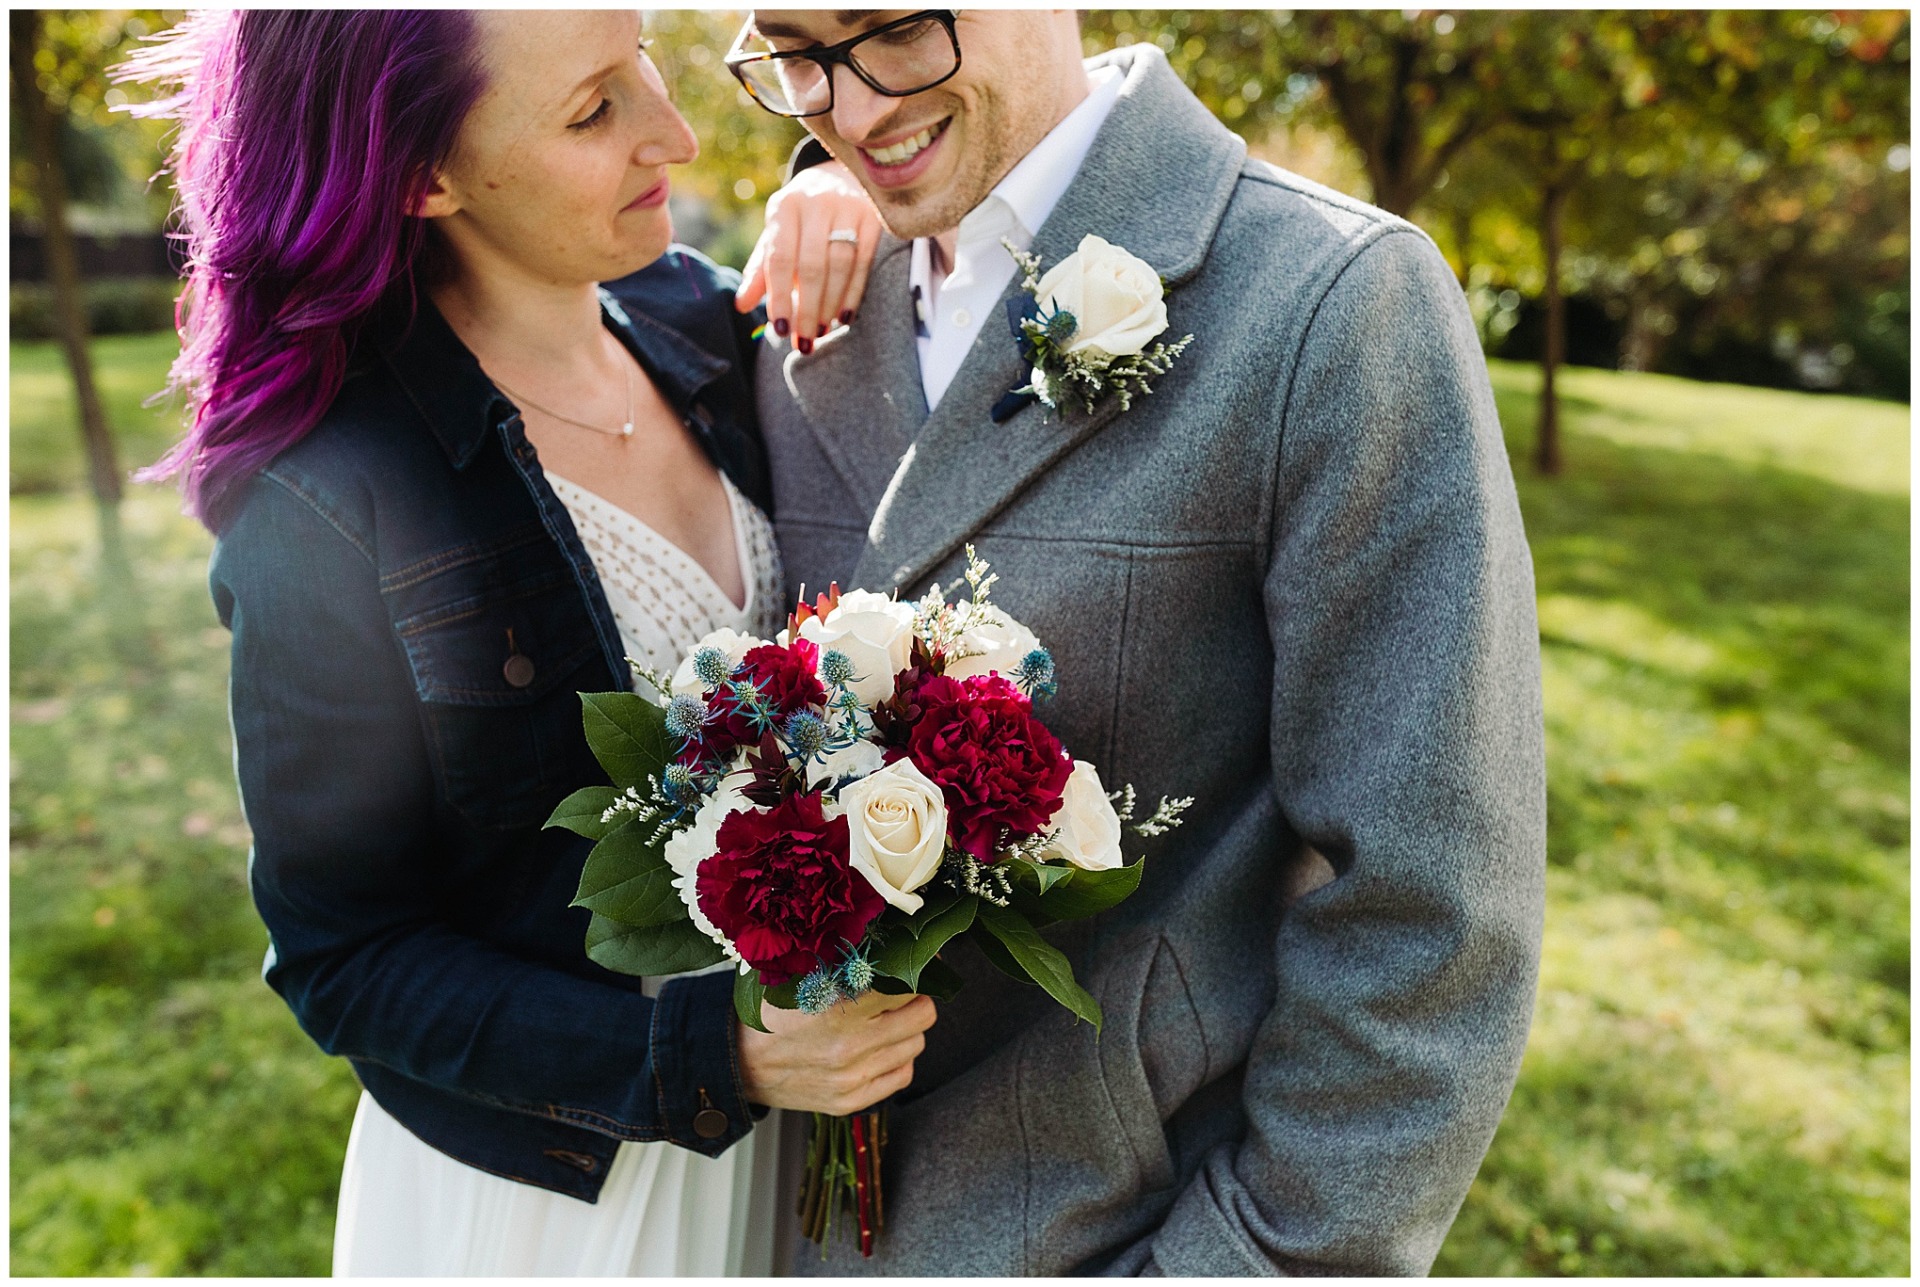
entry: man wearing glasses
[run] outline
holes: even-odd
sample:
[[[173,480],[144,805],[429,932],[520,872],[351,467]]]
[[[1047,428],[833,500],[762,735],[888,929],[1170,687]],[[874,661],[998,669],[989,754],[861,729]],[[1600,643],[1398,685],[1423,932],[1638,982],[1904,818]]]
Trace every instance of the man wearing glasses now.
[[[1050,931],[1106,1014],[1099,1036],[1038,994],[1009,987],[971,947],[949,955],[974,985],[945,1005],[889,1131],[886,1234],[871,1262],[844,1247],[796,1258],[800,1270],[914,1275],[1425,1273],[1466,1193],[1513,1085],[1532,1007],[1543,906],[1544,780],[1537,640],[1529,559],[1484,366],[1461,293],[1432,243],[1405,221],[1258,162],[1181,84],[1157,49],[1138,45],[1085,61],[1071,12],[756,11],[726,61],[761,106],[795,119],[862,180],[887,223],[860,317],[759,364],[761,418],[775,474],[776,523],[790,581],[916,594],[957,577],[969,541],[1001,576],[994,598],[1052,646],[1062,682],[1042,714],[1066,743],[1145,794],[1195,796],[1186,827],[1149,842],[1140,892],[1101,918]],[[1007,320],[1022,294],[1007,242],[1056,265],[1092,234],[1144,260],[1166,283],[1167,338],[1193,342],[1145,396],[1047,407],[1024,393],[1031,367]]]

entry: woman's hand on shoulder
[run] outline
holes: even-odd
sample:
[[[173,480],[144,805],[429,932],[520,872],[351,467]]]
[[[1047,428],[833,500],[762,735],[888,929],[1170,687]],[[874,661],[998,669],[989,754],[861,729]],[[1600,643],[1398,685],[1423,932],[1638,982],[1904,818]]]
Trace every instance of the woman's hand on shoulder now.
[[[765,299],[770,327],[805,352],[835,324],[849,324],[860,307],[881,229],[878,213],[861,185],[841,163],[834,161],[807,168],[768,199],[765,227],[746,265],[735,307],[745,313]],[[854,240],[831,238],[834,231],[853,232]]]

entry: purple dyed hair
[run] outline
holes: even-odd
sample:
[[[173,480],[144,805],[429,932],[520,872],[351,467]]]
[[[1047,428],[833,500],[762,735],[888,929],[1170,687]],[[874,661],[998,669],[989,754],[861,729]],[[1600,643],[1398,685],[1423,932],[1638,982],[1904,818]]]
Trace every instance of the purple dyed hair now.
[[[189,429],[183,439],[142,477],[180,476],[189,511],[216,532],[224,525],[244,483],[313,429],[341,387],[354,344],[368,320],[397,308],[411,319],[428,240],[425,221],[409,215],[451,147],[482,86],[472,14],[456,11],[329,10],[200,12],[127,61],[122,78],[178,86],[178,93],[136,110],[181,121],[170,157],[190,268],[175,320],[184,342],[170,384],[188,395]]]

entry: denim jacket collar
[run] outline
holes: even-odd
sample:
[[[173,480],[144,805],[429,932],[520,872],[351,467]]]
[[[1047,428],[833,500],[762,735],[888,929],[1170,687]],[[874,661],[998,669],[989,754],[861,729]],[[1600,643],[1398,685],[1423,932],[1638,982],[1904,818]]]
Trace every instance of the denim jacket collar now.
[[[412,325],[375,347],[400,388],[432,431],[456,469],[464,469],[473,461],[491,430],[512,408],[430,300],[421,298]],[[727,373],[732,364],[706,350],[679,331],[645,315],[632,315],[607,290],[598,290],[604,324],[627,346],[678,414],[685,417],[701,391]]]

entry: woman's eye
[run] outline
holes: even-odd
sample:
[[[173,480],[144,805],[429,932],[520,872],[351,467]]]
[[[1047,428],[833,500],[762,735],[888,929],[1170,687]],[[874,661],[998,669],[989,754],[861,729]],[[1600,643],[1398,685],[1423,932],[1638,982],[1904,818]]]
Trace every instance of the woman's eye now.
[[[601,121],[611,109],[611,99],[603,97],[599,105],[591,115],[583,120],[572,124],[568,128],[574,130],[585,130],[592,127]]]

